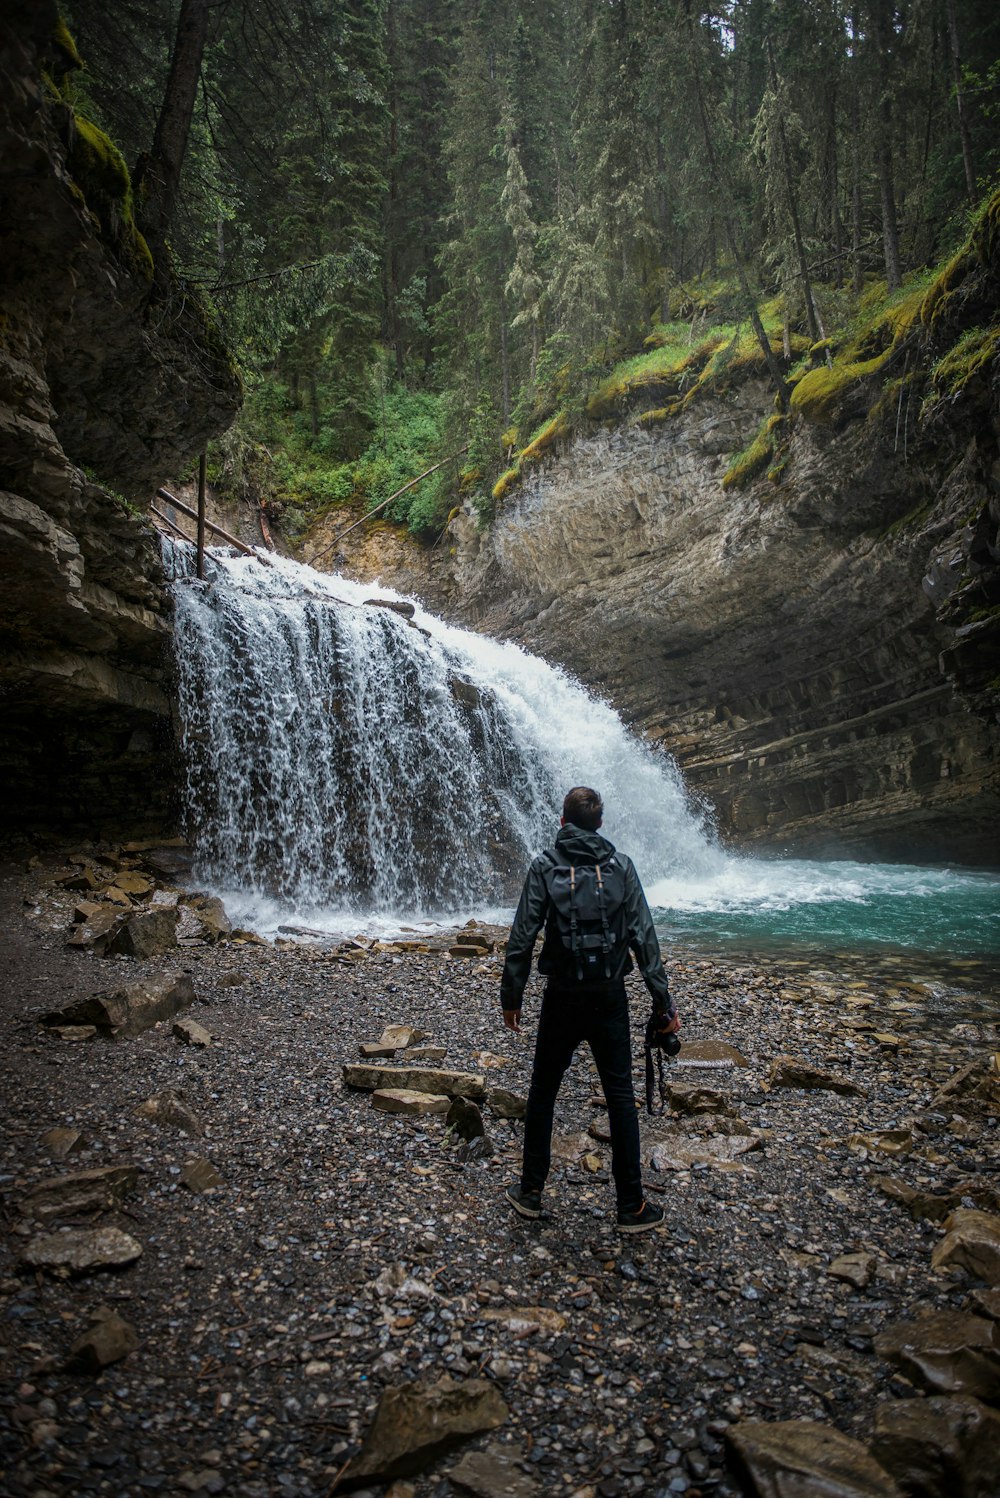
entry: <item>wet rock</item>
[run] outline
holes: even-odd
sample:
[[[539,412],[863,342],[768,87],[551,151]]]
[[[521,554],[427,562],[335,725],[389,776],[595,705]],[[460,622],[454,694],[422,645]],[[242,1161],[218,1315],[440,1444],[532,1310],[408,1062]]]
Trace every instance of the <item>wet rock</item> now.
[[[492,1443],[480,1451],[466,1453],[458,1464],[446,1470],[445,1476],[461,1491],[473,1494],[475,1498],[533,1498],[541,1491],[535,1481],[527,1476],[521,1465],[523,1458],[523,1448]]]
[[[487,1094],[487,1102],[492,1112],[496,1117],[511,1120],[522,1120],[526,1117],[527,1103],[527,1098],[505,1088],[492,1088]]]
[[[212,1043],[212,1035],[207,1029],[191,1018],[183,1018],[172,1025],[172,1034],[181,1044],[202,1048],[208,1048]]]
[[[72,1344],[67,1364],[68,1371],[92,1374],[124,1358],[138,1347],[139,1339],[131,1324],[106,1307],[101,1307],[95,1312],[91,1325]]]
[[[485,1135],[485,1128],[481,1112],[477,1105],[464,1097],[455,1097],[447,1113],[446,1124],[456,1137],[462,1140],[469,1141]]]
[[[186,903],[195,916],[203,938],[211,943],[217,942],[232,932],[232,926],[222,901],[217,896],[191,896]]]
[[[168,1019],[194,1002],[195,992],[192,980],[188,974],[160,974],[115,990],[95,995],[43,1016],[41,1022],[47,1026],[94,1024],[103,1034],[114,1034],[131,1038],[161,1021]]]
[[[481,958],[484,954],[484,949],[476,944],[464,942],[452,945],[447,949],[452,957],[463,959]]]
[[[959,1208],[951,1213],[945,1221],[946,1235],[935,1247],[932,1254],[932,1267],[939,1270],[957,1266],[992,1286],[1000,1285],[1000,1217],[973,1209]]]
[[[970,1297],[969,1304],[974,1314],[981,1315],[994,1321],[1000,1321],[1000,1289],[976,1289]]]
[[[415,1383],[385,1390],[359,1455],[351,1462],[340,1486],[347,1492],[368,1483],[386,1482],[419,1473],[445,1453],[475,1436],[500,1427],[507,1419],[510,1412],[494,1385],[486,1380],[453,1381],[448,1375],[432,1385]]]
[[[19,1262],[22,1268],[69,1274],[83,1274],[100,1270],[121,1268],[135,1261],[143,1252],[142,1246],[132,1237],[116,1228],[105,1227],[94,1230],[76,1230],[44,1235],[31,1239],[22,1252]]]
[[[71,891],[91,891],[98,890],[104,881],[91,864],[87,863],[71,873],[57,878],[54,882],[62,888]]]
[[[64,1159],[84,1147],[85,1139],[81,1131],[72,1128],[54,1127],[41,1136],[41,1142],[54,1159]]]
[[[412,1116],[419,1116],[448,1113],[452,1101],[446,1096],[405,1088],[379,1088],[372,1093],[371,1102],[373,1108],[390,1113]]]
[[[875,1276],[876,1260],[873,1255],[865,1253],[853,1253],[839,1256],[832,1261],[827,1270],[829,1277],[848,1283],[857,1289],[866,1288]]]
[[[201,1120],[187,1104],[182,1095],[172,1090],[168,1089],[144,1101],[136,1107],[135,1112],[138,1117],[161,1126],[176,1128],[191,1136],[202,1136],[205,1132],[205,1127]]]
[[[768,1076],[769,1085],[773,1088],[790,1088],[802,1090],[819,1090],[830,1091],[846,1096],[859,1096],[862,1090],[857,1084],[792,1057],[779,1055],[772,1063]]]
[[[110,938],[105,949],[106,953],[121,954],[141,961],[161,955],[175,947],[177,943],[177,913],[168,907],[138,912],[124,917]]]
[[[469,1163],[492,1158],[495,1153],[495,1146],[484,1133],[462,1143],[457,1153],[458,1159],[464,1163]]]
[[[1000,1112],[1000,1075],[990,1066],[974,1060],[962,1068],[940,1088],[931,1101],[929,1111],[974,1116]]]
[[[990,1498],[996,1491],[1000,1445],[1000,1416],[976,1399],[965,1396],[896,1400],[876,1407],[872,1453],[912,1498]]]
[[[99,914],[103,908],[100,902],[84,900],[77,903],[74,908],[73,919],[75,923],[84,924]]]
[[[93,1169],[43,1180],[34,1186],[22,1203],[22,1212],[41,1221],[115,1209],[138,1184],[139,1170],[131,1166],[114,1166]]]
[[[810,1420],[772,1422],[744,1421],[728,1429],[725,1437],[731,1467],[757,1498],[806,1498],[806,1494],[824,1498],[901,1498],[901,1489],[862,1443],[832,1428]]]
[[[207,1158],[198,1157],[185,1163],[180,1173],[180,1183],[194,1194],[199,1195],[222,1186],[224,1182],[223,1177],[216,1168]]]
[[[153,887],[152,880],[135,870],[122,870],[115,876],[114,883],[112,887],[135,899],[142,898],[151,894]]]
[[[894,1323],[874,1339],[876,1352],[918,1386],[932,1393],[967,1394],[990,1401],[1000,1398],[1000,1330],[997,1323],[972,1315],[943,1311],[925,1313],[914,1321]]]
[[[484,1075],[427,1067],[405,1066],[381,1066],[357,1063],[343,1065],[343,1080],[347,1086],[360,1090],[373,1091],[380,1088],[400,1088],[446,1095],[450,1097],[460,1096],[477,1099],[484,1097],[486,1089]]]

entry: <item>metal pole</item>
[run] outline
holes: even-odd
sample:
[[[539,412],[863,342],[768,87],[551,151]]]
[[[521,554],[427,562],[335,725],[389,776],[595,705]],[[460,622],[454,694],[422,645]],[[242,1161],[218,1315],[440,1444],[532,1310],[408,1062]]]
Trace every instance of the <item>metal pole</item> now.
[[[207,451],[203,451],[199,460],[198,499],[197,560],[197,575],[200,580],[204,579],[205,573],[206,508]]]

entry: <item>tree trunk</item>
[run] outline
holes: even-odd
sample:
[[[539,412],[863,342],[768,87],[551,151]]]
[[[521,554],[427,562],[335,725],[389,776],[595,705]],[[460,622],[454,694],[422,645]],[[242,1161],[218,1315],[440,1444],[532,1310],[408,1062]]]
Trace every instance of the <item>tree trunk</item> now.
[[[320,429],[319,420],[319,408],[317,380],[315,370],[309,374],[309,388],[310,410],[311,433],[314,439],[318,438]]]
[[[155,259],[162,248],[174,214],[181,173],[200,76],[201,65],[207,34],[210,0],[182,0],[167,82],[150,153],[137,168],[136,183],[140,225]]]
[[[946,8],[949,48],[951,59],[966,188],[970,202],[974,202],[976,197],[976,182],[963,86],[959,35],[954,0],[946,0]]]
[[[863,270],[861,259],[863,211],[861,160],[861,126],[862,122],[860,64],[858,39],[860,28],[859,10],[855,4],[851,14],[851,229],[852,287],[855,295],[860,295],[863,288]]]
[[[884,260],[888,290],[893,293],[901,284],[901,267],[896,209],[892,138],[893,125],[889,57],[889,31],[885,9],[885,0],[876,0],[870,8],[878,72],[878,127],[876,131],[876,155],[882,218]]]
[[[808,326],[813,343],[818,342],[824,335],[821,322],[815,302],[806,258],[792,173],[791,159],[778,92],[779,85],[771,40],[767,37],[767,53],[771,88],[778,103],[777,114],[782,174],[788,211],[793,233],[793,238],[805,303]]]

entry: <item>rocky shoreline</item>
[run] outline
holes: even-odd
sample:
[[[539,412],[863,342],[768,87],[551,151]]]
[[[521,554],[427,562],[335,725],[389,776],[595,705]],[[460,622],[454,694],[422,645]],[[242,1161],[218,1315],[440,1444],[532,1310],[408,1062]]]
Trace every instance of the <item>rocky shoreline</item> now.
[[[317,1498],[337,1491],[429,1495],[771,1494],[790,1469],[838,1474],[838,1494],[993,1492],[1000,1376],[1000,1190],[997,1178],[999,1008],[970,976],[960,992],[876,961],[735,960],[673,949],[666,959],[685,1024],[682,1063],[670,1069],[668,1113],[641,1123],[648,1185],[667,1209],[667,1230],[628,1242],[615,1232],[605,1116],[587,1054],[575,1061],[557,1106],[558,1157],[540,1224],[514,1218],[501,1196],[520,1159],[516,1099],[526,1092],[538,991],[528,993],[526,1037],[503,1031],[496,997],[504,932],[483,925],[425,940],[266,944],[228,931],[216,907],[170,890],[138,853],[105,863],[91,851],[74,863],[8,866],[0,879],[4,1042],[8,1076],[2,1176],[7,1235],[0,1272],[0,1315],[8,1369],[0,1394],[5,1490],[13,1495],[226,1493]],[[436,1073],[421,1089],[448,1100],[439,1111],[387,1109],[344,1079],[365,1044],[371,1066]],[[180,993],[175,1012],[126,1039],[116,1019],[79,1025],[81,1002],[156,986]],[[108,950],[131,919],[176,906],[188,934],[155,956]],[[68,946],[82,896],[101,906],[124,873],[135,886],[99,941]],[[461,1127],[447,1090],[453,1071],[477,1078],[482,1093]],[[116,1268],[81,1268],[96,1236],[112,1258],[134,1244]],[[637,1044],[648,1002],[633,978],[633,1026]],[[101,876],[87,891],[68,887],[84,867]]]

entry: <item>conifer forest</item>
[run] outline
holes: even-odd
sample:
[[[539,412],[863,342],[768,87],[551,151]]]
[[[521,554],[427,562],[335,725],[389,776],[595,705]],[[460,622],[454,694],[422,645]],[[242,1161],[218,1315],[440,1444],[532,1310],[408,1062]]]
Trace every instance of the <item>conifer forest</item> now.
[[[1000,157],[1000,13],[990,0],[719,0],[549,0],[539,4],[438,0],[169,0],[73,1],[67,8],[67,93],[79,118],[111,138],[131,171],[145,236],[209,302],[240,367],[248,395],[239,423],[212,449],[212,478],[268,497],[292,535],[326,507],[350,500],[375,504],[429,464],[464,448],[463,458],[396,502],[389,515],[432,537],[455,505],[469,499],[483,523],[539,446],[610,410],[622,389],[705,347],[716,375],[727,361],[756,358],[774,387],[779,418],[811,349],[841,340],[867,309],[889,307],[956,250],[994,182]],[[161,164],[154,194],[142,190],[150,159]]]

